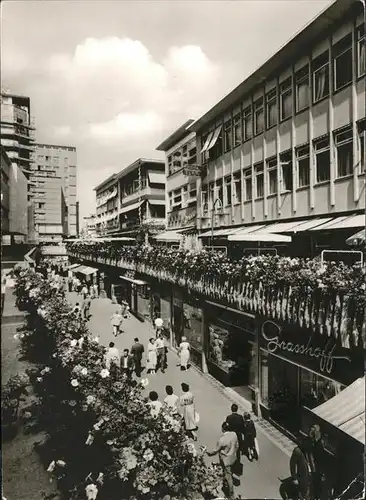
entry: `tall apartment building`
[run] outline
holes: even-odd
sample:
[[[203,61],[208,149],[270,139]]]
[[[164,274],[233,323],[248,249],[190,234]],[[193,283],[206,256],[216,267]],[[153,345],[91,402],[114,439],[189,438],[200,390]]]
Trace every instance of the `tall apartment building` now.
[[[157,241],[168,243],[183,243],[193,245],[192,237],[196,231],[197,207],[197,183],[200,176],[200,170],[197,164],[196,137],[195,133],[189,130],[189,126],[195,121],[190,119],[175,131],[160,144],[156,149],[165,153],[166,196],[167,226],[167,231],[156,236]],[[197,247],[198,239],[194,238],[196,244],[193,246]]]
[[[153,227],[165,224],[165,166],[163,161],[140,158],[125,168],[120,172],[111,176],[95,188],[96,194],[96,227],[98,234],[107,235],[111,234],[116,235],[136,236],[143,225],[147,224]]]
[[[93,238],[97,236],[96,229],[96,215],[94,214],[90,214],[90,215],[83,218],[84,222],[82,232],[82,237],[87,239],[89,238]]]
[[[31,179],[32,184],[31,191],[33,195],[35,210],[36,228],[40,241],[59,240],[67,236],[77,236],[77,181],[76,148],[71,146],[66,146],[42,144],[36,144],[35,159]]]
[[[361,2],[337,0],[243,82],[188,128],[197,134],[197,145],[202,167],[198,202],[199,226],[203,232],[202,237],[210,241],[213,225],[215,244],[240,242],[241,248],[258,244],[286,244],[295,239],[299,242],[298,249],[311,246],[317,251],[342,245],[348,235],[365,225],[364,211],[365,207],[365,77],[366,59],[364,13]]]
[[[32,208],[28,188],[28,182],[31,172],[31,166],[33,162],[34,140],[34,122],[30,114],[30,98],[1,91],[1,144],[11,164],[8,174],[9,198],[9,233],[13,235],[17,235],[17,241],[27,242],[26,241],[32,240]]]

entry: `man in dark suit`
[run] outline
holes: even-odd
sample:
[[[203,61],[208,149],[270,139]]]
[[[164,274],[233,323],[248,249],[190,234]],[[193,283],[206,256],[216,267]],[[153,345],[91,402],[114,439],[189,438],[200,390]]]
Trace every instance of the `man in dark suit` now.
[[[132,375],[133,370],[134,366],[134,362],[133,357],[129,354],[129,350],[124,348],[123,355],[121,358],[120,363],[121,372],[125,374],[129,377],[133,376]]]
[[[293,482],[298,489],[298,496],[299,500],[311,500],[313,493],[313,476],[315,472],[315,464],[311,440],[306,437],[300,443],[293,451],[290,460],[290,471]]]
[[[133,346],[131,348],[131,354],[133,358],[136,376],[140,377],[142,369],[141,364],[142,356],[144,352],[144,346],[140,343],[138,338],[136,338],[135,337]]]
[[[238,458],[240,461],[240,454],[243,449],[243,441],[244,421],[243,416],[238,413],[238,406],[235,404],[231,404],[231,414],[227,416],[226,421],[229,426],[230,430],[236,433],[238,440],[239,445],[238,454]]]

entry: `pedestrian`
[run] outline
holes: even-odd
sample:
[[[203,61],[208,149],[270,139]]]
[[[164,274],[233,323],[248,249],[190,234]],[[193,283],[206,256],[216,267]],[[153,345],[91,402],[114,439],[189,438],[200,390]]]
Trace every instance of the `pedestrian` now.
[[[113,330],[113,334],[116,338],[120,333],[123,333],[123,330],[121,328],[123,319],[121,314],[120,313],[120,309],[116,309],[116,311],[111,317],[111,322]]]
[[[81,294],[82,294],[84,300],[85,300],[88,293],[88,288],[85,282],[82,286],[81,290]]]
[[[237,451],[239,447],[238,439],[236,433],[230,430],[228,422],[224,422],[222,425],[222,434],[215,449],[211,452],[206,452],[208,456],[213,456],[219,454],[220,464],[222,468],[224,481],[226,484],[228,492],[228,499],[234,499],[234,485],[232,468],[236,461],[237,457]]]
[[[128,303],[126,301],[122,300],[121,307],[121,313],[123,317],[123,318],[127,319],[128,317],[128,313],[130,308],[129,307]]]
[[[185,383],[182,383],[181,386],[183,393],[180,398],[180,405],[182,409],[184,424],[187,435],[196,441],[197,439],[196,430],[197,432],[198,415],[195,409],[194,398],[193,394],[190,391],[189,385]]]
[[[190,345],[187,341],[187,337],[183,336],[178,350],[180,358],[180,367],[182,371],[187,370],[188,366],[189,366],[190,354]]]
[[[73,290],[73,282],[74,280],[71,274],[68,278],[68,288],[69,292],[72,292]]]
[[[91,299],[94,299],[94,286],[92,283],[89,288],[89,294]]]
[[[179,398],[178,396],[174,394],[173,387],[169,385],[168,384],[165,388],[165,390],[167,395],[164,400],[165,405],[173,411],[173,413],[179,414],[178,413],[178,406]]]
[[[4,272],[1,279],[1,316],[2,318],[4,308],[6,291],[7,283],[7,276]]]
[[[259,459],[259,455],[256,444],[256,429],[254,423],[251,419],[250,414],[246,412],[244,415],[244,450],[247,455],[249,460],[252,461],[254,457],[258,460]]]
[[[76,314],[79,320],[80,316],[81,318],[81,314],[82,312],[81,307],[79,303],[76,303],[74,307],[72,312]]]
[[[297,498],[300,500],[312,500],[313,496],[313,476],[315,469],[314,457],[312,451],[312,446],[311,441],[307,436],[300,441],[298,446],[294,449],[290,458],[290,471],[293,483],[297,489]]]
[[[329,485],[327,470],[327,454],[324,447],[321,430],[319,425],[315,424],[310,428],[309,436],[311,440],[315,469],[313,476],[314,490],[313,492],[314,500],[322,500],[329,497],[330,483]]]
[[[91,315],[90,314],[91,300],[89,295],[86,295],[86,297],[83,303],[84,318],[87,320],[89,320]]]
[[[142,366],[141,367],[142,356],[144,352],[144,346],[140,343],[138,338],[137,337],[134,339],[134,343],[131,348],[131,354],[133,357],[136,376],[139,377],[141,376]]]
[[[99,296],[98,285],[96,282],[94,285],[94,297],[97,299]]]
[[[106,353],[105,358],[106,367],[109,371],[112,365],[119,367],[120,365],[120,354],[119,350],[115,346],[114,342],[109,342],[109,347]]]
[[[151,415],[153,418],[157,418],[162,407],[162,403],[158,400],[158,395],[156,391],[150,391],[149,396],[149,402],[147,403],[150,408]]]
[[[230,430],[236,433],[238,440],[239,445],[238,452],[238,459],[240,462],[240,454],[243,450],[243,444],[244,420],[243,416],[238,413],[238,404],[231,404],[231,414],[227,416],[226,421],[228,423]]]
[[[157,352],[157,369],[159,369],[160,368],[162,373],[166,372],[165,371],[165,345],[164,341],[163,336],[160,332],[156,339],[155,344]]]
[[[150,373],[155,374],[157,362],[157,350],[155,344],[155,339],[150,337],[147,349],[148,356],[147,359],[147,373]]]
[[[155,319],[154,321],[156,337],[161,333],[163,326],[163,321],[159,314],[157,314]]]
[[[123,355],[120,360],[120,364],[121,372],[125,374],[129,377],[133,376],[132,375],[133,369],[134,367],[133,362],[133,358],[129,353],[129,349],[124,349],[123,354]]]

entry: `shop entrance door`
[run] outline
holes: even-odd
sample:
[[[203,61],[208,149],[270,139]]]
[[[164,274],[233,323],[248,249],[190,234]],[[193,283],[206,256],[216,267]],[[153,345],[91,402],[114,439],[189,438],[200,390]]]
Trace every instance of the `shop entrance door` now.
[[[173,345],[176,349],[178,347],[181,341],[181,339],[183,335],[183,313],[182,308],[178,307],[175,303],[173,306]]]

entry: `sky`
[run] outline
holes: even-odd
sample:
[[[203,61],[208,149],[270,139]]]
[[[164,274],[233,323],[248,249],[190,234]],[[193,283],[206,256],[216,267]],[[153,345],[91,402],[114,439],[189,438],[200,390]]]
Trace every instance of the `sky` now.
[[[333,2],[325,0],[218,0],[78,1],[68,0],[58,1],[4,0],[1,6],[1,61],[2,89],[31,97],[31,112],[36,122],[36,140],[41,143],[71,145],[77,147],[78,191],[81,218],[95,211],[95,186],[112,174],[118,172],[140,157],[164,159],[164,155],[154,148],[189,118],[197,119],[248,76],[326,7]]]

